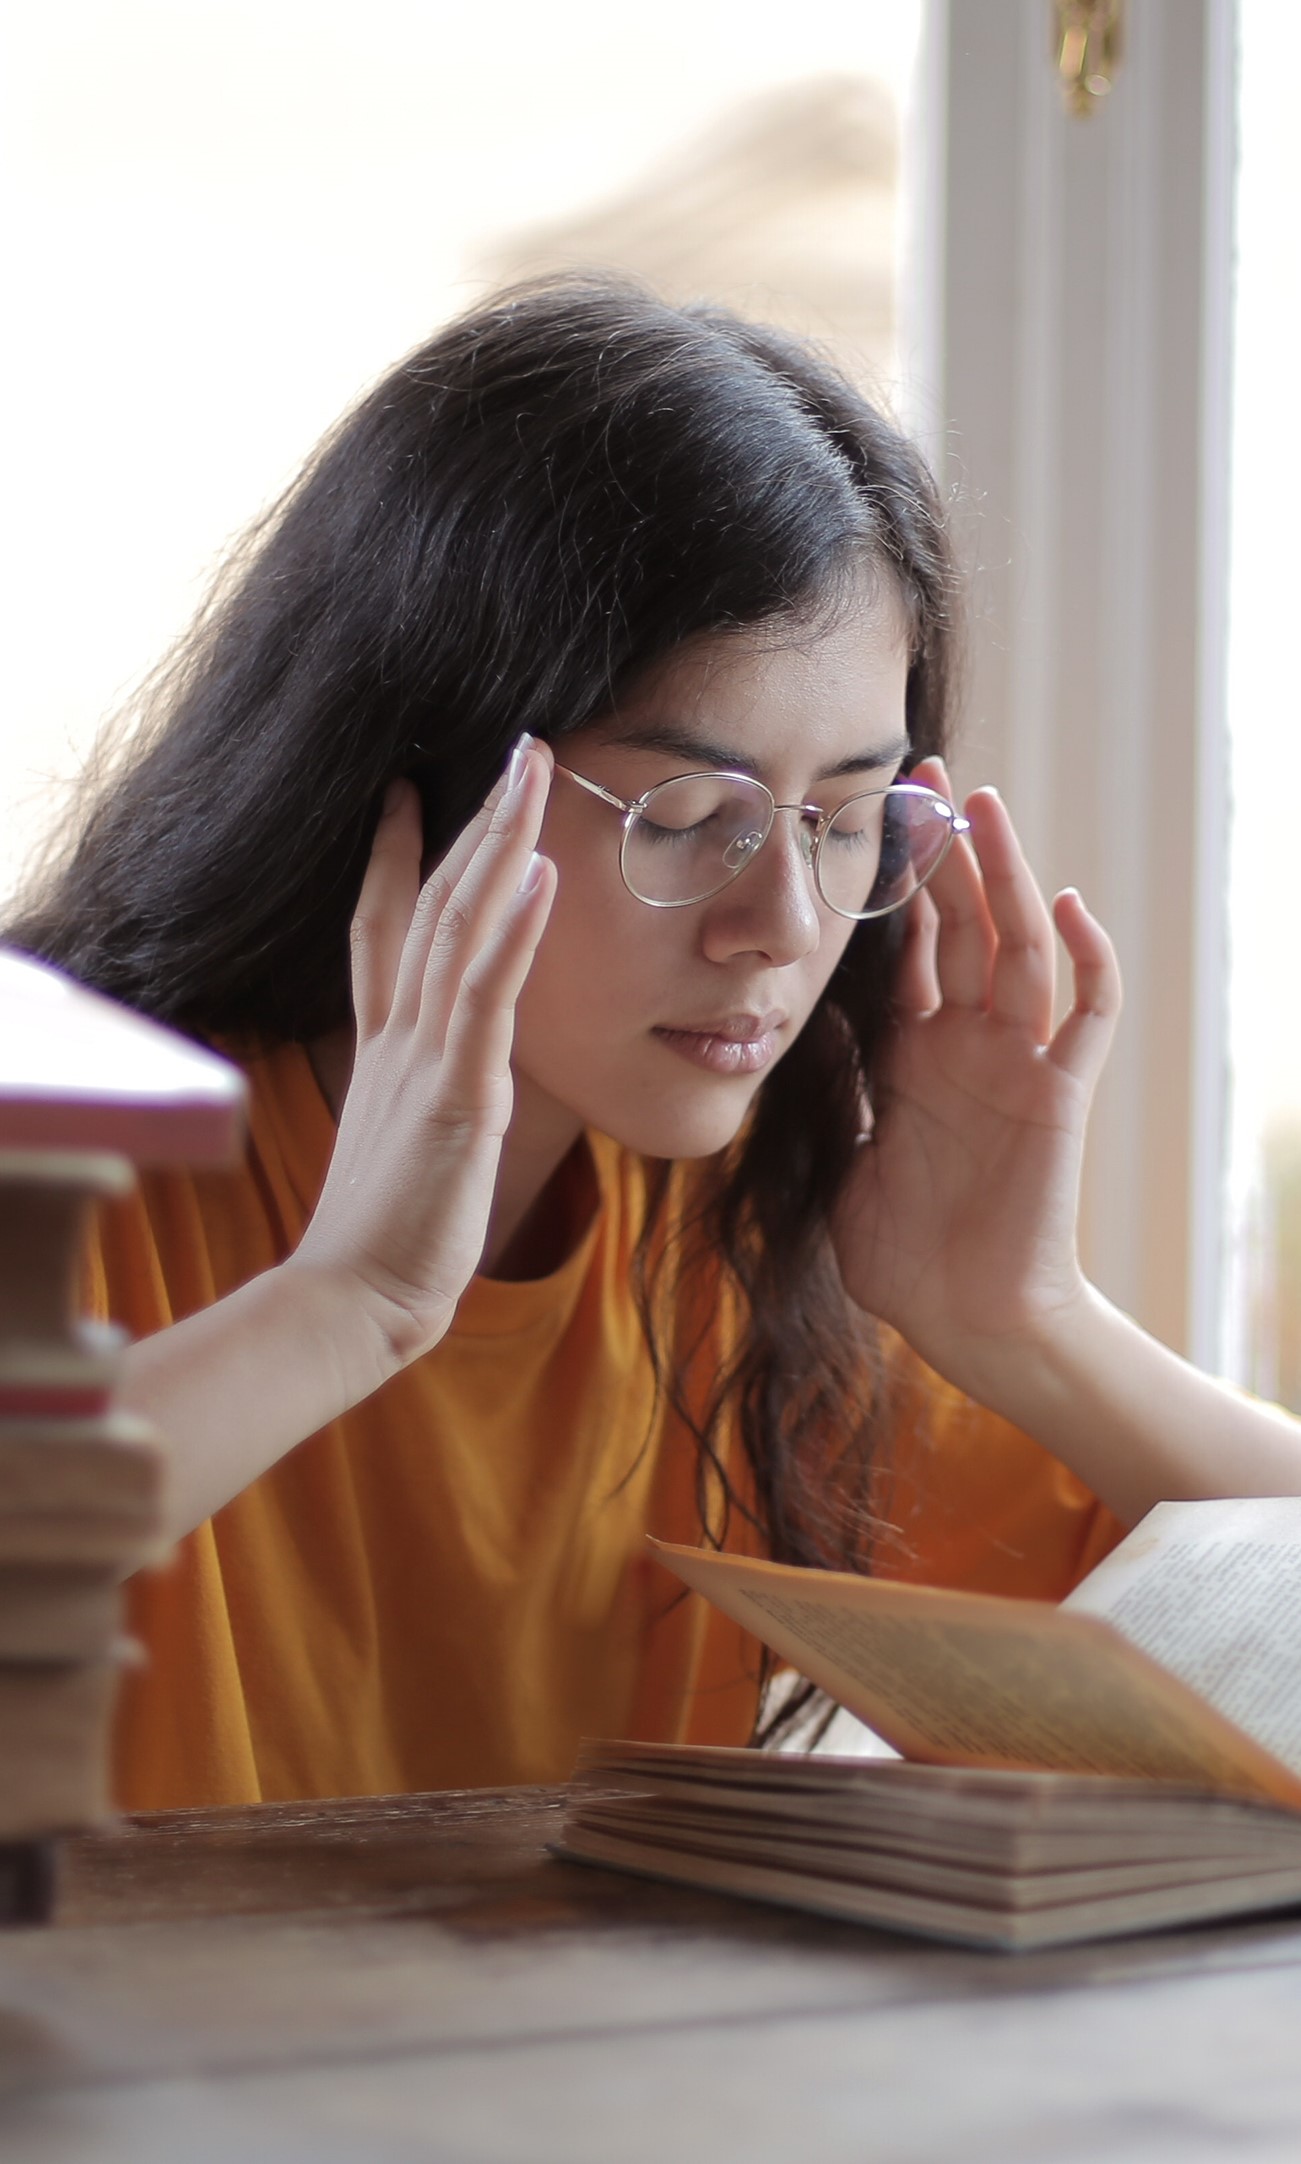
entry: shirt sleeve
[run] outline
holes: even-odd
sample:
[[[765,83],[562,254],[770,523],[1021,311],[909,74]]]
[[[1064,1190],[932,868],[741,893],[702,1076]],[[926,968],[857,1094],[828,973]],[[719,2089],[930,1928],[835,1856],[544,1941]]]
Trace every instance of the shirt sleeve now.
[[[888,1437],[878,1484],[876,1574],[897,1580],[1007,1596],[1059,1601],[1115,1546],[1128,1529],[1063,1465],[1025,1433],[958,1392],[899,1345],[890,1360]]]

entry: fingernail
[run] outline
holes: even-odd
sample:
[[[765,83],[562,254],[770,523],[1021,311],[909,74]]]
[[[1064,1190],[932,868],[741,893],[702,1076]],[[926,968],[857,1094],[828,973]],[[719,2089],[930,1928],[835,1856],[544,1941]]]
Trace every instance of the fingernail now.
[[[527,897],[536,890],[542,875],[544,859],[537,851],[530,853],[529,860],[516,892],[522,897]]]
[[[535,739],[527,732],[523,732],[512,749],[507,771],[505,794],[509,795],[518,787],[524,775],[528,753],[533,748]]]

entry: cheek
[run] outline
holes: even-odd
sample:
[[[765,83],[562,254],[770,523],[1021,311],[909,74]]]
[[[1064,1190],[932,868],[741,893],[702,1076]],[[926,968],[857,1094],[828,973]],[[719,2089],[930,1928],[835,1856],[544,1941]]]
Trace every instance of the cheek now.
[[[591,853],[568,853],[543,837],[543,846],[557,864],[558,884],[552,912],[517,1007],[516,1051],[560,1055],[565,1044],[597,1044],[619,1012],[634,1007],[645,963],[639,907],[624,889],[614,857],[593,861]]]
[[[806,999],[805,1014],[810,1013],[822,994],[843,957],[856,928],[853,922],[827,914],[817,949],[808,959],[805,974]]]

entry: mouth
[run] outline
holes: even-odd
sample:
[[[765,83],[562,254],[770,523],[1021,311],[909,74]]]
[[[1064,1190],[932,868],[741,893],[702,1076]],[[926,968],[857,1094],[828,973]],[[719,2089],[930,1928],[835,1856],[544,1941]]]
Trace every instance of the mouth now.
[[[788,1017],[777,1010],[762,1014],[733,1014],[707,1022],[685,1026],[658,1026],[650,1033],[668,1049],[707,1071],[727,1075],[743,1075],[761,1072],[775,1057],[778,1050],[778,1034]]]

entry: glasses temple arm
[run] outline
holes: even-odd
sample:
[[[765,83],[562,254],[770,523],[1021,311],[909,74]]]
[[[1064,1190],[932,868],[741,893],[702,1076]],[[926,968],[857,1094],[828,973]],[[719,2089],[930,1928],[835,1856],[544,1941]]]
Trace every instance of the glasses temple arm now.
[[[611,792],[587,778],[586,778],[556,761],[554,771],[564,774],[593,795],[625,813],[630,812],[635,808],[634,804],[619,798]]]

